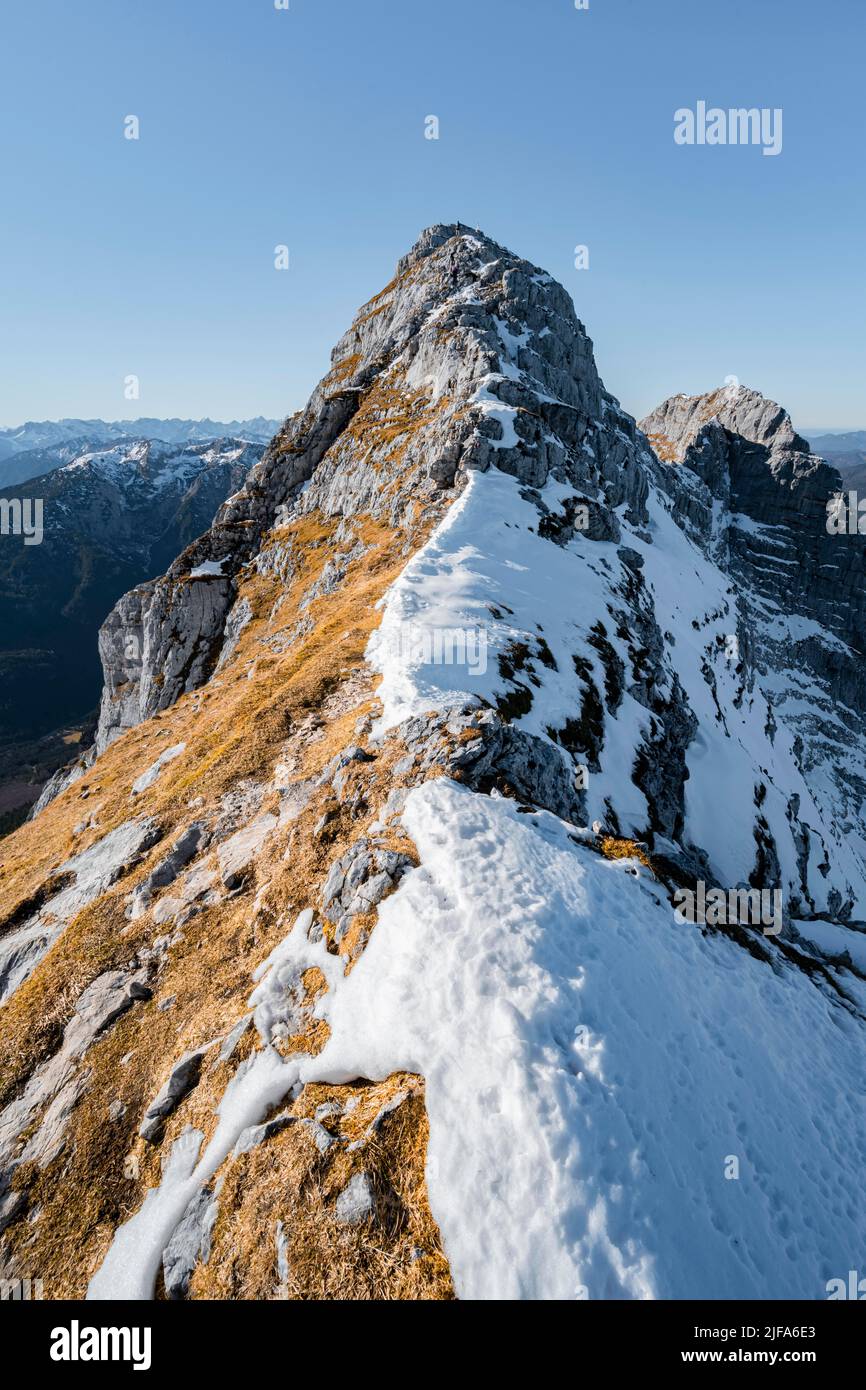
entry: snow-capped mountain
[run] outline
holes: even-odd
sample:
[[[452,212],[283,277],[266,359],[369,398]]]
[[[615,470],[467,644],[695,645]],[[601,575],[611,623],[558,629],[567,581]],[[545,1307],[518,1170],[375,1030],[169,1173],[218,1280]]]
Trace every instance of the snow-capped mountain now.
[[[239,439],[248,442],[266,444],[278,430],[281,422],[258,417],[244,421],[218,422],[209,419],[193,420],[143,418],[110,422],[94,419],[63,419],[56,421],[27,422],[22,425],[0,430],[0,487],[6,487],[46,473],[73,457],[106,445],[127,444],[139,439],[156,440],[175,445],[199,443],[225,438]]]
[[[240,486],[263,452],[263,445],[228,439],[209,443],[177,445],[143,439],[76,454],[48,473],[5,490],[5,507],[24,506],[40,507],[41,542],[29,545],[24,535],[4,534],[0,541],[0,604],[4,613],[0,652],[1,677],[0,714],[4,741],[32,738],[87,713],[97,702],[100,684],[95,634],[117,597],[131,585],[162,571],[193,537],[207,527],[221,503]]]
[[[859,1176],[866,1139],[860,1055],[866,1035],[866,841],[864,824],[866,539],[830,524],[841,479],[795,432],[784,409],[746,388],[668,400],[638,427],[602,385],[587,334],[562,286],[488,238],[459,225],[429,228],[334,349],[330,371],[202,534],[157,578],[121,597],[99,634],[105,680],[95,747],[58,783],[35,821],[11,838],[1,959],[0,1217],[8,1272],[36,1260],[66,1295],[151,1297],[816,1298],[858,1264],[866,1232]]]

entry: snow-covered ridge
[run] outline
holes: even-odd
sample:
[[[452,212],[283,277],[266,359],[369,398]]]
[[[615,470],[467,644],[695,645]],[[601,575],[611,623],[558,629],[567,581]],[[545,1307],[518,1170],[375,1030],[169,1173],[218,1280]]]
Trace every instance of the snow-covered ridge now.
[[[229,438],[207,443],[173,445],[160,441],[140,440],[119,444],[104,449],[84,451],[57,470],[66,476],[87,473],[121,487],[133,485],[148,486],[156,490],[188,483],[208,468],[218,464],[235,464],[249,452],[249,442],[241,439]]]
[[[541,271],[467,227],[436,227],[423,234],[386,290],[366,305],[333,353],[334,367],[202,540],[129,609],[132,625],[155,629],[144,649],[164,652],[157,626],[170,605],[176,631],[184,633],[175,605],[174,574],[215,575],[205,628],[191,611],[189,649],[169,665],[205,671],[217,660],[235,596],[234,575],[285,513],[386,517],[400,525],[452,488],[456,499],[424,551],[410,559],[387,602],[368,656],[382,676],[383,732],[431,708],[486,702],[581,779],[583,814],[643,838],[662,837],[694,866],[711,867],[725,885],[772,877],[794,917],[866,918],[866,780],[841,767],[832,743],[841,727],[866,762],[866,685],[859,656],[866,645],[866,593],[862,540],[833,547],[823,527],[823,501],[837,474],[811,455],[781,407],[746,387],[672,398],[642,424],[651,437],[668,439],[679,463],[662,463],[599,379],[589,338],[564,290]],[[122,603],[104,630],[107,679],[99,747],[134,719],[169,705],[180,693],[145,662],[136,691],[112,671],[112,652],[122,647],[127,620]],[[463,635],[463,662],[442,650],[441,633]]]
[[[151,1298],[162,1252],[186,1209],[233,1148],[303,1083],[382,1079],[404,1070],[424,1075],[431,1132],[427,1158],[427,1188],[458,1292],[466,1299],[590,1299],[823,1297],[828,1279],[847,1267],[866,1236],[866,1209],[851,1209],[866,1132],[859,1063],[860,1025],[831,1006],[802,973],[772,971],[726,940],[677,923],[664,891],[636,861],[606,862],[578,844],[569,826],[544,812],[523,816],[513,801],[480,796],[441,778],[410,793],[402,820],[419,850],[422,864],[381,907],[376,932],[356,969],[346,978],[321,943],[307,940],[312,913],[304,913],[262,967],[252,997],[264,1047],[239,1069],[219,1105],[220,1122],[208,1146],[196,1130],[177,1139],[159,1187],[119,1232],[90,1286],[89,1298]],[[315,965],[331,986],[316,1010],[330,1024],[330,1040],[320,1055],[280,1057],[267,1040],[285,1002],[285,981]],[[811,1121],[818,1112],[833,1118],[818,1130]]]
[[[130,1044],[124,1147],[161,1144],[162,1177],[119,1207],[111,1245],[89,1243],[90,1297],[150,1297],[178,1260],[199,1290],[247,1288],[257,1262],[259,1296],[290,1296],[293,1236],[314,1237],[308,1198],[318,1194],[325,1252],[380,1249],[370,1139],[410,1083],[424,1088],[425,1123],[414,1152],[432,1218],[417,1265],[442,1250],[458,1297],[525,1298],[825,1297],[828,1281],[857,1266],[866,1228],[858,1174],[866,1133],[859,1059],[866,1025],[864,542],[828,539],[822,513],[835,474],[803,448],[782,408],[746,388],[665,402],[650,434],[671,446],[660,455],[600,382],[590,341],[563,289],[537,268],[465,226],[429,228],[336,347],[329,372],[212,524],[158,579],[126,594],[101,630],[106,681],[93,783],[118,766],[135,815],[177,813],[176,835],[128,886],[122,939],[172,1015],[162,1053]],[[778,892],[782,922],[684,923],[674,913],[674,890],[698,886]],[[364,1093],[393,1081],[396,1090],[359,1134],[351,1121]],[[189,981],[188,950],[214,967],[215,997]],[[344,1243],[341,1209],[361,1189],[359,1225]],[[379,1172],[381,1200],[397,1201],[398,1174]],[[156,1017],[146,1003],[126,1024],[134,1036]],[[395,1278],[416,1267],[415,1248],[394,1255]],[[166,1139],[150,1122],[172,1100]]]

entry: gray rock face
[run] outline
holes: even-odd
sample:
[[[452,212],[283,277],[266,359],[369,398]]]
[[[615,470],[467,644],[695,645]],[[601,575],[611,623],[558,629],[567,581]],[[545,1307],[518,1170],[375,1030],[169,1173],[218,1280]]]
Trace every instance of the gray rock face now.
[[[245,1128],[241,1133],[234,1147],[233,1154],[237,1157],[252,1150],[281,1132],[290,1125],[298,1122],[295,1116],[287,1114],[282,1114],[274,1117],[263,1123]]]
[[[243,884],[253,865],[258,852],[268,835],[277,826],[278,818],[270,813],[266,813],[238,831],[219,845],[217,852],[222,883],[226,888],[235,889]]]
[[[105,678],[95,743],[98,754],[108,747],[121,733],[173,704],[180,695],[199,686],[212,672],[218,658],[224,626],[233,593],[230,577],[206,574],[192,579],[190,569],[179,571],[177,561],[164,580],[137,587],[120,600],[100,630],[99,647]],[[140,659],[130,663],[128,652],[140,653]]]
[[[799,820],[799,795],[790,809],[791,830],[798,848],[802,894],[795,907],[806,915],[816,907],[806,867],[810,852],[824,854],[822,834],[859,835],[860,807],[866,794],[866,669],[866,536],[828,531],[828,518],[842,486],[838,471],[810,453],[808,443],[796,434],[784,409],[754,391],[738,386],[696,397],[676,396],[667,401],[641,423],[663,463],[655,476],[672,499],[675,515],[709,557],[729,575],[737,596],[744,691],[757,680],[771,687],[772,724],[783,721],[796,733],[795,757],[805,778],[817,790],[831,784],[834,794],[826,800],[822,826]]]
[[[794,431],[790,418],[782,407],[753,390],[734,384],[699,396],[676,395],[664,402],[640,422],[640,427],[654,445],[656,453],[673,461],[684,462],[686,450],[693,445],[706,425],[715,420],[732,435],[774,451],[810,455],[808,443]]]
[[[373,1218],[375,1214],[375,1199],[370,1177],[364,1170],[355,1174],[337,1198],[335,1211],[337,1219],[340,1223],[351,1226],[358,1226]]]
[[[227,1062],[234,1054],[241,1041],[253,1023],[253,1014],[250,1013],[236,1024],[228,1034],[221,1048],[218,1058],[219,1062]]]
[[[65,1030],[59,1050],[32,1073],[21,1093],[0,1112],[0,1194],[8,1184],[13,1169],[22,1161],[33,1161],[44,1166],[53,1160],[64,1148],[66,1124],[87,1083],[86,1067],[83,1072],[79,1066],[92,1042],[138,1002],[148,1000],[151,994],[144,971],[109,971],[95,978],[80,995],[73,1015]],[[41,1119],[22,1151],[19,1138],[42,1111]],[[10,1209],[4,1214],[7,1224],[24,1209],[20,1202],[14,1212]]]
[[[323,889],[323,910],[325,917],[335,925],[335,941],[341,941],[357,915],[371,911],[386,895],[394,890],[411,864],[411,860],[402,854],[375,844],[367,838],[363,838],[354,844],[348,852],[332,865]]]
[[[66,1030],[65,1041],[81,1056],[92,1038],[103,1031],[137,1001],[151,998],[151,990],[140,973],[131,975],[124,971],[111,971],[98,976],[81,994],[76,1005],[75,1014]]]
[[[252,608],[247,597],[242,597],[232,607],[227,618],[223,635],[222,649],[217,667],[217,671],[230,660],[242,633],[252,618]]]
[[[475,790],[486,792],[501,785],[511,789],[524,801],[544,807],[570,821],[583,820],[584,798],[577,784],[571,759],[557,747],[509,723],[489,710],[479,714],[455,715],[449,721],[449,732],[459,735],[475,730],[479,737],[462,743],[448,758],[449,769],[458,772],[464,782]],[[411,748],[416,731],[410,726],[401,726]]]
[[[23,1214],[27,1205],[27,1195],[25,1190],[11,1190],[0,1198],[0,1234],[4,1230]]]
[[[54,799],[70,786],[81,779],[96,759],[96,748],[94,743],[72,766],[66,765],[60,768],[48,779],[26,819],[31,820]]]
[[[131,789],[132,795],[139,795],[155,783],[167,764],[168,764],[184,753],[186,744],[180,743],[164,750],[149,768],[144,771],[133,783]]]
[[[202,1048],[185,1053],[174,1066],[167,1080],[156,1097],[147,1108],[139,1133],[147,1142],[157,1142],[161,1137],[166,1119],[198,1083],[203,1059],[207,1049]]]
[[[191,1276],[198,1262],[207,1263],[210,1256],[211,1235],[218,1211],[218,1203],[211,1188],[203,1188],[192,1199],[163,1253],[163,1271],[165,1291],[168,1299],[179,1300],[186,1297]]]
[[[223,505],[210,531],[187,548],[164,577],[124,595],[102,627],[99,646],[106,679],[95,746],[101,751],[119,735],[205,681],[218,664],[225,642],[233,643],[246,615],[235,608],[235,577],[243,564],[256,557],[263,535],[283,518],[313,509],[347,518],[364,512],[397,525],[443,489],[462,486],[468,470],[494,466],[537,488],[553,474],[582,487],[593,504],[593,523],[599,537],[616,531],[613,509],[626,502],[630,516],[641,517],[647,481],[632,459],[633,424],[603,389],[594,364],[592,346],[566,292],[544,272],[469,228],[454,225],[430,228],[399,263],[393,285],[363,307],[332,353],[332,367],[303,410],[287,421],[241,489]],[[380,466],[391,458],[391,441],[383,435],[391,411],[402,421],[405,405],[393,401],[395,392],[408,393],[418,407],[400,439],[402,485]],[[201,565],[219,565],[221,574],[190,578]],[[140,665],[131,667],[126,652],[140,652]],[[515,360],[502,371],[504,354]]]
[[[29,975],[70,921],[86,906],[102,894],[130,868],[141,853],[155,843],[160,831],[150,818],[141,818],[121,825],[81,853],[60,866],[53,881],[56,891],[48,894],[32,913],[0,939],[0,1002],[8,998]]]
[[[154,868],[147,877],[134,891],[128,912],[129,917],[134,920],[147,910],[155,892],[172,884],[180,873],[199,851],[206,837],[206,825],[200,821],[193,821],[178,837],[168,854]]]

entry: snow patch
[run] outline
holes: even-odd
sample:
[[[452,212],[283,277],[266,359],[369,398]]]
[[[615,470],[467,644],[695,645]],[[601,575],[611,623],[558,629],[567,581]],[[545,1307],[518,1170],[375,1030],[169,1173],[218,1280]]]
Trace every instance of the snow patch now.
[[[190,571],[189,578],[216,577],[223,577],[223,561],[205,561]]]

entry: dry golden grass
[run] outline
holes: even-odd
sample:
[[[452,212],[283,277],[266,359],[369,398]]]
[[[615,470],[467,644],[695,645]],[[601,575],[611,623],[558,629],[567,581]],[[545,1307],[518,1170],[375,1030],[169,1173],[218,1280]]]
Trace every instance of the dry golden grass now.
[[[349,354],[333,365],[325,380],[326,387],[340,383],[353,374],[361,360],[361,356],[358,352]]]
[[[366,518],[357,528],[368,548],[336,592],[312,601],[313,629],[280,652],[262,644],[298,623],[301,600],[333,552],[335,521],[311,513],[279,533],[293,545],[293,575],[287,590],[277,578],[249,572],[239,584],[254,610],[231,661],[213,682],[117,740],[83,779],[3,843],[2,886],[7,927],[59,864],[135,814],[154,816],[166,833],[123,880],[79,914],[0,1013],[0,1105],[16,1094],[35,1067],[56,1050],[81,990],[102,971],[127,965],[138,951],[172,929],[155,924],[149,912],[131,924],[124,915],[124,898],[162,856],[176,829],[195,815],[215,818],[228,795],[244,782],[267,782],[276,763],[290,755],[298,781],[316,777],[336,752],[357,739],[356,721],[375,706],[372,678],[362,659],[369,634],[380,619],[375,604],[404,564],[406,537]],[[13,1266],[38,1271],[49,1297],[81,1297],[117,1226],[138,1208],[148,1188],[159,1181],[159,1157],[188,1124],[211,1136],[219,1096],[238,1061],[255,1043],[252,1031],[229,1065],[205,1066],[200,1083],[169,1119],[161,1146],[146,1145],[136,1134],[144,1111],[181,1053],[224,1035],[246,1011],[253,970],[283,937],[295,914],[308,905],[318,907],[321,884],[331,863],[363,833],[394,781],[390,769],[403,750],[399,747],[351,767],[343,802],[328,787],[316,788],[299,818],[273,833],[257,858],[255,874],[243,892],[205,908],[182,924],[182,939],[168,950],[151,1002],[139,1003],[87,1051],[89,1084],[67,1124],[65,1149],[49,1167],[17,1169],[14,1186],[30,1188],[29,1210],[39,1215],[13,1223],[4,1236]],[[407,1263],[393,1254],[408,1237],[389,1237],[380,1251],[369,1232],[342,1233],[332,1270],[320,1270],[321,1287],[377,1297],[376,1289],[425,1289],[425,1296],[449,1296],[447,1267],[420,1215],[405,1230],[424,1230],[430,1254]],[[133,805],[128,788],[164,748],[180,741],[187,749]],[[317,1237],[315,1203],[296,1235],[328,1265],[327,1212]],[[282,1041],[280,1051],[319,1051],[327,1037],[326,1025],[309,1017],[306,1032]],[[376,928],[373,917],[355,926],[340,948],[349,968],[361,949],[360,933]],[[325,982],[310,971],[303,981],[311,1006]],[[370,805],[353,816],[345,802],[361,789]],[[407,1136],[387,1162],[411,1164]],[[95,810],[99,824],[75,837],[73,826]],[[122,1118],[110,1122],[107,1108],[114,1099],[127,1106]],[[411,1143],[426,1132],[421,1101]],[[421,1200],[404,1177],[407,1211]],[[327,810],[331,817],[323,835],[312,831]],[[417,535],[419,545],[436,518],[431,515]],[[278,795],[271,792],[262,805],[277,809]],[[313,1273],[308,1271],[302,1287],[313,1289]],[[412,1181],[423,1181],[423,1161]]]
[[[367,831],[391,788],[400,784],[393,767],[405,751],[397,740],[350,767],[340,797],[316,779],[336,752],[360,739],[357,723],[376,709],[374,683],[363,657],[369,636],[379,621],[378,601],[405,564],[407,551],[422,544],[450,499],[428,495],[397,529],[371,520],[302,515],[263,544],[281,546],[280,577],[247,566],[237,581],[253,612],[228,665],[203,688],[119,738],[78,783],[0,845],[0,935],[35,909],[41,891],[63,862],[134,816],[150,815],[161,827],[161,839],[113,888],[79,914],[0,1014],[0,1106],[19,1093],[29,1074],[56,1050],[82,989],[107,968],[126,967],[174,928],[154,923],[152,912],[127,922],[124,901],[192,817],[224,821],[239,788],[265,787],[256,814],[281,808],[278,788],[266,789],[277,765],[310,793],[301,813],[269,835],[242,890],[194,911],[173,938],[154,981],[154,999],[137,1004],[86,1053],[87,1087],[68,1121],[63,1152],[46,1168],[20,1167],[13,1182],[28,1189],[29,1214],[6,1230],[4,1253],[12,1268],[36,1270],[49,1297],[80,1297],[116,1230],[159,1180],[161,1158],[188,1125],[212,1135],[217,1104],[236,1066],[259,1042],[251,1028],[226,1065],[210,1050],[198,1085],[169,1118],[160,1144],[147,1144],[137,1136],[142,1114],[182,1052],[221,1039],[246,1012],[253,974],[305,906],[320,908],[321,887],[330,865]],[[427,1201],[424,1175],[427,1123],[421,1078],[394,1077],[343,1088],[306,1087],[294,1105],[297,1115],[311,1115],[322,1099],[358,1100],[339,1120],[339,1141],[322,1157],[303,1126],[294,1125],[237,1163],[226,1161],[212,1260],[193,1277],[194,1297],[450,1298],[454,1292]],[[408,448],[451,404],[379,378],[333,451],[350,450],[353,468],[384,453],[383,495],[409,485]],[[334,1217],[335,1197],[359,1166],[371,1173],[381,1218],[360,1228],[341,1227]],[[321,970],[307,970],[298,984],[305,1001],[299,1033],[277,1042],[281,1052],[318,1052],[329,1032],[312,1010],[327,984]],[[347,552],[351,529],[366,548],[335,592],[300,604],[335,552]],[[325,942],[352,969],[377,921],[375,912],[356,919],[339,947],[327,925]],[[130,785],[168,745],[187,745],[146,793],[132,802]],[[291,1275],[285,1288],[275,1286],[275,1249],[269,1235],[277,1218],[284,1222]],[[412,266],[364,306],[359,323],[386,313],[395,286],[417,274]],[[322,386],[338,389],[358,367],[359,353],[351,351],[334,365]],[[381,1105],[400,1088],[410,1094],[374,1136],[365,1132]],[[304,446],[305,416],[295,416],[275,450],[298,453]],[[396,829],[377,838],[415,858],[412,844]],[[112,1100],[125,1107],[118,1119],[108,1119]],[[350,1156],[346,1145],[364,1136],[364,1146]]]
[[[191,1282],[190,1296],[208,1299],[450,1299],[453,1289],[438,1230],[430,1212],[424,1175],[428,1130],[421,1078],[402,1074],[376,1085],[361,1082],[352,1087],[306,1086],[291,1113],[310,1118],[321,1103],[357,1101],[355,1109],[325,1122],[338,1141],[321,1155],[305,1126],[293,1125],[231,1165],[226,1171],[208,1263],[198,1265]],[[377,1218],[354,1228],[340,1223],[335,1216],[335,1200],[355,1172],[366,1171],[376,1198]],[[384,1118],[377,1133],[367,1133],[373,1118],[399,1092],[408,1093],[402,1103]],[[277,1263],[277,1222],[281,1222],[289,1277],[281,1281]],[[365,1137],[362,1147],[349,1154],[347,1144]]]
[[[631,839],[605,835],[600,838],[599,843],[603,856],[611,860],[622,859],[636,859],[648,868],[655,874],[655,869],[652,861],[645,848],[637,842]]]
[[[663,461],[670,462],[679,462],[679,454],[675,445],[668,437],[660,433],[651,433],[647,437],[657,457]]]

